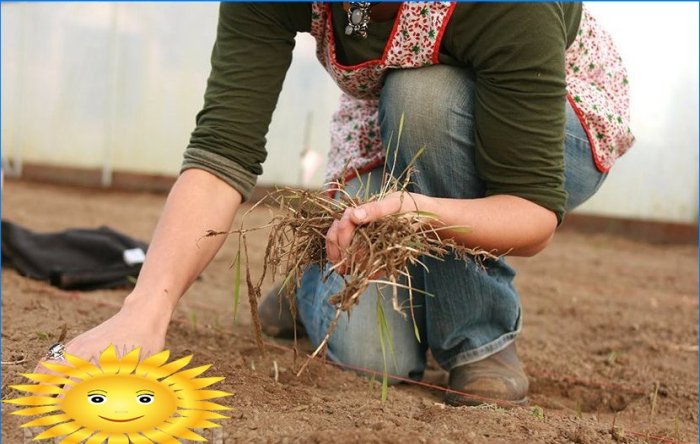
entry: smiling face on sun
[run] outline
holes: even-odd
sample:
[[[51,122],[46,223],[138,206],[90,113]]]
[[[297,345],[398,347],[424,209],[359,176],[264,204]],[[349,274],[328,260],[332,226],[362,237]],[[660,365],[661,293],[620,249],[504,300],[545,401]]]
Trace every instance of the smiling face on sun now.
[[[41,362],[53,374],[29,373],[23,375],[37,384],[12,385],[12,388],[29,393],[30,396],[2,400],[25,408],[10,413],[22,416],[44,415],[23,424],[22,427],[49,427],[33,438],[39,440],[66,436],[62,443],[77,444],[89,438],[89,442],[174,442],[178,439],[201,441],[206,439],[190,429],[220,427],[213,420],[228,418],[216,412],[231,409],[210,400],[233,395],[227,392],[209,389],[211,385],[223,380],[223,377],[197,377],[208,369],[210,364],[184,370],[193,356],[191,355],[168,362],[169,351],[163,351],[140,361],[140,349],[135,349],[120,358],[113,345],[101,352],[98,365],[66,353],[65,363]]]
[[[61,409],[70,417],[75,419],[85,427],[106,432],[133,432],[145,430],[158,426],[170,417],[177,410],[177,398],[170,388],[158,381],[135,375],[107,375],[82,381],[67,392],[61,403]]]

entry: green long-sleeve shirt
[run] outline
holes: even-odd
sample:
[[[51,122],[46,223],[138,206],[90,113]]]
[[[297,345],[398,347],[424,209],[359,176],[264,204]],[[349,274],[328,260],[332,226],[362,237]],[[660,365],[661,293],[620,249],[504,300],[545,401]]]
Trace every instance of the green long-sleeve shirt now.
[[[468,67],[475,75],[475,119],[477,167],[487,186],[487,194],[510,194],[526,198],[555,212],[561,221],[566,196],[563,186],[563,150],[566,84],[564,60],[565,49],[575,40],[581,13],[581,5],[577,3],[458,3],[446,29],[439,53],[439,63]],[[265,137],[292,55],[296,32],[310,32],[312,6],[308,3],[223,3],[221,7],[216,41],[211,58],[212,68],[206,90],[204,107],[197,116],[197,124],[185,153],[183,168],[200,168],[215,174],[239,191],[245,198],[249,196],[266,158]],[[392,22],[370,24],[368,39],[362,40],[344,36],[345,16],[340,2],[332,5],[338,58],[343,64],[352,65],[380,57],[392,28]]]

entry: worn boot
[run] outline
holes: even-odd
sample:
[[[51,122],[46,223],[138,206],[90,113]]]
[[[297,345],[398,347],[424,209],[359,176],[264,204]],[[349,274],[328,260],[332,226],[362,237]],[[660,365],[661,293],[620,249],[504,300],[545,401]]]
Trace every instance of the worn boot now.
[[[295,322],[292,315],[290,304],[286,296],[280,292],[280,287],[277,286],[264,296],[258,307],[258,313],[263,333],[271,337],[286,339],[294,339],[294,334]],[[296,325],[296,333],[298,338],[304,337],[306,333],[304,328],[297,318]]]
[[[528,379],[521,365],[516,352],[515,344],[511,343],[503,350],[480,361],[456,367],[451,370],[449,376],[449,388],[476,396],[472,398],[455,393],[446,393],[444,403],[455,406],[475,406],[497,401],[504,401],[502,405],[507,406],[508,404],[523,405],[527,404],[527,396],[529,385]]]

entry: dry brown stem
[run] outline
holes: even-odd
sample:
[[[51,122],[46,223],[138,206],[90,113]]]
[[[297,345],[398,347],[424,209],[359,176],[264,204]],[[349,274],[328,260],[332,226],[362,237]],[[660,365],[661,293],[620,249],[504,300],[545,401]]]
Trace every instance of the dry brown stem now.
[[[420,257],[442,258],[451,252],[466,261],[473,260],[480,264],[483,259],[496,259],[494,255],[484,250],[468,248],[441,234],[450,229],[457,229],[465,227],[441,227],[435,215],[417,211],[391,215],[358,227],[341,263],[346,267],[343,290],[331,297],[329,302],[338,310],[326,336],[312,355],[316,356],[323,351],[342,312],[349,313],[370,284],[391,285],[395,288],[406,288],[409,292],[409,313],[412,314],[413,296],[409,267],[416,265],[425,267]],[[380,194],[361,197],[348,194],[343,183],[331,183],[327,190],[334,190],[335,198],[327,191],[314,191],[286,188],[273,192],[269,196],[282,211],[266,225],[270,230],[262,274],[257,284],[252,282],[248,263],[246,273],[250,304],[258,345],[262,347],[260,326],[256,308],[261,286],[266,274],[271,270],[273,279],[279,273],[285,277],[282,286],[295,315],[295,291],[299,286],[303,272],[309,265],[315,265],[325,272],[324,281],[332,271],[327,260],[325,250],[325,236],[332,223],[341,217],[347,208],[380,199],[390,192],[405,191],[411,174],[403,174],[401,182],[389,176]],[[241,223],[241,229],[228,233],[209,232],[207,236],[236,233],[243,246],[247,262],[246,230]],[[401,312],[397,291],[393,291],[393,307]],[[309,360],[299,369],[301,374]]]

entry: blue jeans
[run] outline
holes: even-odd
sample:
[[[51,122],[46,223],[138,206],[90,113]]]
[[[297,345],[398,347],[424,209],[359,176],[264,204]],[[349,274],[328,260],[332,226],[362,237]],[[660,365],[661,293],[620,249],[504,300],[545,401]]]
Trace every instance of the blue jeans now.
[[[445,370],[480,360],[501,350],[514,341],[521,329],[522,317],[519,296],[513,285],[515,271],[502,259],[487,262],[484,268],[448,256],[444,261],[422,258],[430,273],[418,267],[412,270],[412,285],[434,296],[413,292],[413,316],[396,312],[392,306],[392,289],[372,285],[349,314],[342,314],[328,345],[327,356],[332,360],[376,371],[385,371],[402,377],[421,378],[425,367],[427,348]],[[438,197],[461,198],[476,198],[484,196],[485,188],[474,162],[473,80],[465,69],[442,65],[424,68],[392,71],[388,76],[380,100],[380,123],[385,147],[390,139],[395,147],[399,121],[403,113],[405,119],[394,171],[400,174],[422,145],[428,147],[417,161],[410,191]],[[587,136],[568,102],[565,144],[565,187],[568,194],[567,210],[573,209],[595,193],[606,177],[595,168]],[[333,272],[324,283],[321,270],[312,267],[305,271],[297,296],[298,312],[313,344],[317,345],[324,339],[336,309],[328,303],[328,298],[342,289],[342,279]],[[369,187],[369,192],[378,192],[381,180],[382,168],[348,182],[349,192],[364,193],[363,187]],[[377,317],[379,303],[382,307],[394,345],[394,355],[383,356]],[[398,291],[403,308],[408,305],[407,291]],[[388,157],[393,162],[393,150]],[[417,339],[414,327],[420,332]]]

